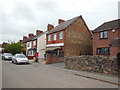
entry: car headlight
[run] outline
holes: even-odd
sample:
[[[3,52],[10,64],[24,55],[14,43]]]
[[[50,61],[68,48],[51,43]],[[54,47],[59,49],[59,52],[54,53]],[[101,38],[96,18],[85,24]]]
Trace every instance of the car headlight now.
[[[5,56],[5,58],[8,58],[8,56]]]

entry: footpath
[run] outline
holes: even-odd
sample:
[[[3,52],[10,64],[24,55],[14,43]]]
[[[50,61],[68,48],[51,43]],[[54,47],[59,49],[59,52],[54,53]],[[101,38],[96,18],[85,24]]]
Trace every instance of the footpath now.
[[[80,71],[68,69],[65,69],[64,64],[63,62],[50,64],[45,64],[45,62],[46,61],[42,60],[40,61],[39,61],[38,65],[37,63],[38,66],[42,64],[42,65],[46,65],[50,67],[54,68],[58,70],[64,71],[74,75],[87,78],[96,80],[101,81],[108,83],[114,84],[115,85],[119,85],[120,87],[120,78],[117,74],[116,76],[112,75],[107,75],[105,74],[92,72]],[[30,60],[31,64],[34,63],[36,63],[32,60]]]

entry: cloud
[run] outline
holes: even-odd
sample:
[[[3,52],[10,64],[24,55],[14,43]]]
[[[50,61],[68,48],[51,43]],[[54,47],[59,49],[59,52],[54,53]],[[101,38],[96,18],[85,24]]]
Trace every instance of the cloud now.
[[[1,27],[0,28],[0,33],[1,31],[0,38],[2,35],[3,39],[0,39],[0,43],[6,40],[6,41],[9,39],[14,39],[17,41],[25,35],[28,35],[28,33],[35,33],[35,30],[39,29],[42,30],[46,30],[46,27],[48,23],[50,23],[54,25],[57,25],[57,21],[59,18],[67,20],[77,16],[82,15],[90,29],[94,29],[101,24],[106,21],[112,20],[117,18],[118,16],[118,1],[120,0],[63,0],[65,1],[59,0],[1,0],[0,7],[0,23]]]

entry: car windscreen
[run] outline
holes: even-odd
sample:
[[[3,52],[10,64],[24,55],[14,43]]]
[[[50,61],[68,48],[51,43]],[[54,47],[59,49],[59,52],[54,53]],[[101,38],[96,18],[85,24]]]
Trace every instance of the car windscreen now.
[[[12,56],[12,54],[8,53],[3,54],[6,56]]]
[[[26,58],[26,56],[24,55],[17,55],[17,58]]]

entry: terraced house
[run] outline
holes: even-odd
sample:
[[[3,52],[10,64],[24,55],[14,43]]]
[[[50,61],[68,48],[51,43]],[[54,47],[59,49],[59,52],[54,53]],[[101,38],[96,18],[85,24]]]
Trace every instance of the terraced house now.
[[[111,21],[103,23],[103,24],[96,28],[93,32],[94,33],[93,36],[93,54],[96,55],[100,55],[111,56],[115,56],[119,51],[120,53],[120,26],[119,28],[120,19],[116,19],[116,20]]]
[[[91,33],[88,28],[88,27],[82,17],[83,16],[80,16],[76,17],[66,21],[61,19],[58,20],[58,24],[55,28],[53,25],[49,24],[48,25],[47,30],[48,32],[46,36],[47,40],[46,41],[46,55],[47,53],[46,59],[46,63],[58,62],[60,61],[60,57],[77,56],[81,55],[85,55],[92,54],[92,44]]]
[[[26,43],[27,41],[26,48],[26,54],[29,59],[33,59],[35,51],[36,53],[37,51],[37,38],[36,37],[41,34],[43,33],[43,31],[37,30],[36,31],[36,35],[35,35],[31,33],[29,33],[28,37],[29,35],[29,39],[27,39]]]

